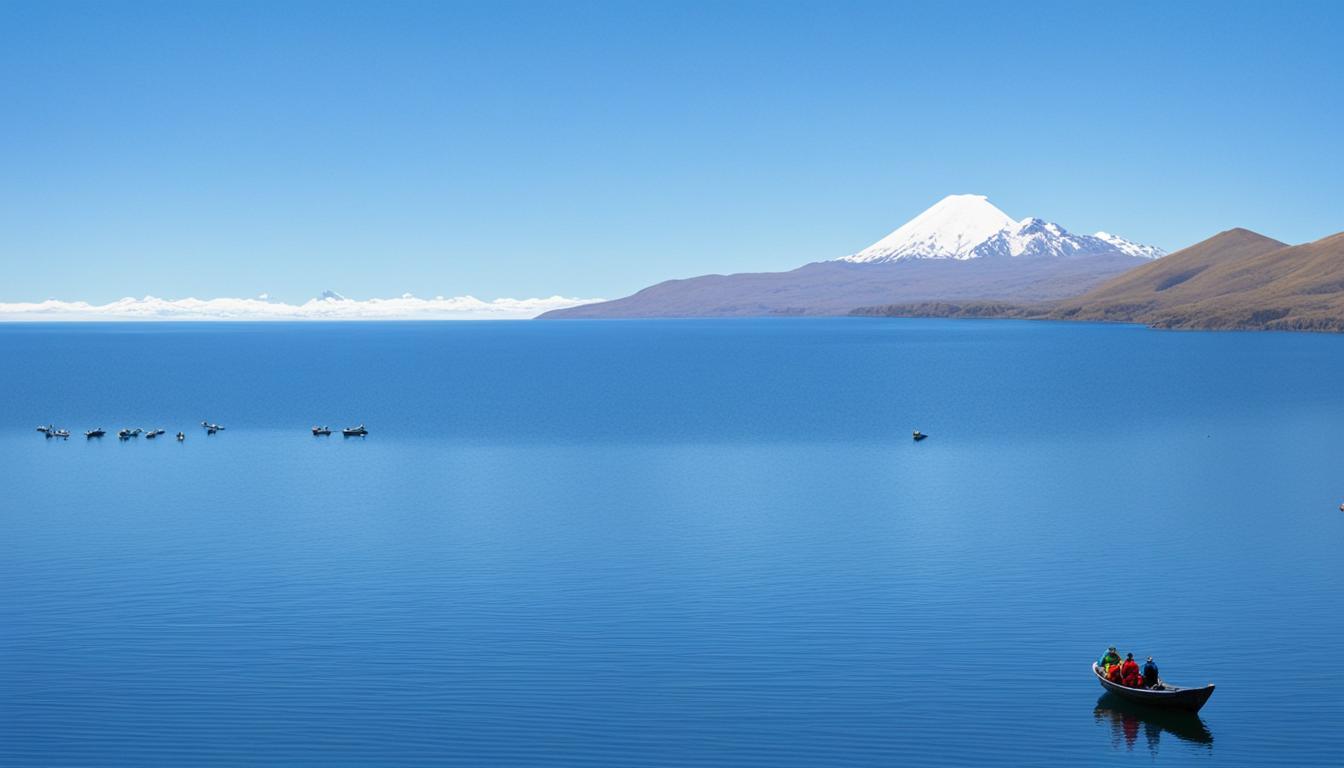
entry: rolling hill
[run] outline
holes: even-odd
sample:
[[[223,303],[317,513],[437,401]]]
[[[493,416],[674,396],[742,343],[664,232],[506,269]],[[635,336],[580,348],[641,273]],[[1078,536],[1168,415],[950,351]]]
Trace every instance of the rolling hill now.
[[[1080,296],[1057,303],[1044,316],[1059,319],[1139,322],[1162,328],[1315,330],[1344,331],[1344,232],[1302,245],[1290,246],[1244,229],[1233,229],[1117,277]]]

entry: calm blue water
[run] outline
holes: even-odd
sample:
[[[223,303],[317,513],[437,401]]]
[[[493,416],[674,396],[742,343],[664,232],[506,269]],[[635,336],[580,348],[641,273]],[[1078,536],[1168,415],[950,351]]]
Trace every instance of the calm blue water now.
[[[0,326],[0,765],[920,765],[1341,764],[1344,487],[1344,336],[1157,332],[1140,328],[1005,321],[825,320],[409,324]],[[1087,665],[1110,644],[1156,656],[1168,680],[1220,685],[1200,719],[1158,719],[1102,700]],[[159,441],[46,441],[33,427],[49,421],[72,429],[164,426]],[[368,439],[312,438],[307,427],[366,422]],[[229,427],[209,439],[193,425],[205,418]]]

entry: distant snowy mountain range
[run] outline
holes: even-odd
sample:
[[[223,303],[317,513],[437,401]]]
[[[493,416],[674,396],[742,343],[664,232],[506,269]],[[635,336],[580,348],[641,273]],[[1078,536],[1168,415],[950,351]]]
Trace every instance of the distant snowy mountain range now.
[[[1077,257],[1118,254],[1151,259],[1166,255],[1164,250],[1152,246],[1142,245],[1105,232],[1098,232],[1093,235],[1074,235],[1057,224],[1033,217],[1016,221],[980,195],[964,194],[947,196],[870,247],[840,260],[856,263],[883,263],[909,259],[952,259],[963,260],[994,257]]]
[[[1078,295],[1111,277],[1165,255],[1160,248],[1138,244],[1111,234],[1075,235],[1056,224],[1037,218],[1013,219],[980,195],[952,195],[943,199],[866,249],[842,258],[810,263],[791,271],[702,276],[659,283],[622,299],[554,310],[543,316],[550,318],[844,315],[860,306],[942,301],[1042,302]]]
[[[786,272],[716,275],[667,281],[614,301],[558,297],[483,301],[471,296],[420,298],[407,294],[397,298],[354,300],[329,290],[302,303],[290,304],[262,294],[255,298],[167,299],[148,296],[95,305],[86,302],[50,300],[30,303],[0,303],[0,320],[359,320],[562,317],[680,317],[846,314],[858,307],[932,301],[969,301],[1040,302],[1079,295],[1115,275],[1165,255],[1163,250],[1103,232],[1076,236],[1059,225],[1032,217],[1016,221],[980,195],[949,195],[866,249],[839,259],[814,262]]]

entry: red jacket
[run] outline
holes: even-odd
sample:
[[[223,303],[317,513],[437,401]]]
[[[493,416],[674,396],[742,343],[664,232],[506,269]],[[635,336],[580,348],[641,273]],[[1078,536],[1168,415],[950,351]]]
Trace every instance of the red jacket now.
[[[1132,687],[1140,687],[1140,676],[1138,663],[1131,659],[1124,661],[1120,666],[1123,684]]]

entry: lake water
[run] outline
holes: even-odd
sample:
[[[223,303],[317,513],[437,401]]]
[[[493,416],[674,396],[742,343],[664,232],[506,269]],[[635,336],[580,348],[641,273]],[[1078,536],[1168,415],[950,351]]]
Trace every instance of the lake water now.
[[[975,765],[1338,765],[1343,762],[1344,512],[1344,336],[1158,332],[1136,327],[993,321],[832,319],[307,325],[7,325],[0,336],[0,765]],[[1169,681],[1220,686],[1199,718],[1158,718],[1105,700],[1088,666],[1110,644],[1156,658]],[[85,440],[79,432],[98,426],[162,426],[169,434],[155,441]],[[309,426],[364,423],[368,439],[312,438]],[[49,421],[77,433],[70,441],[46,440],[33,428]],[[228,427],[207,438],[202,418]]]

